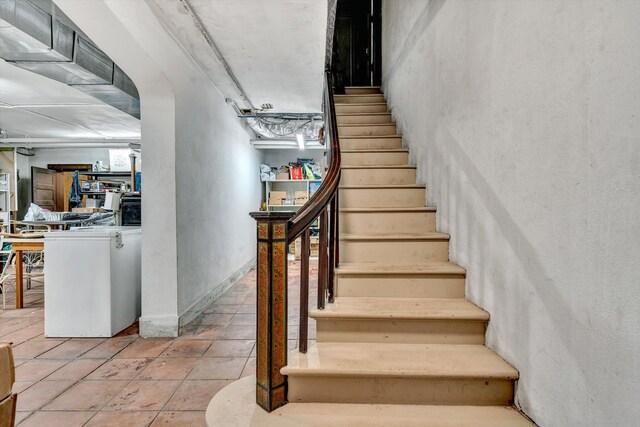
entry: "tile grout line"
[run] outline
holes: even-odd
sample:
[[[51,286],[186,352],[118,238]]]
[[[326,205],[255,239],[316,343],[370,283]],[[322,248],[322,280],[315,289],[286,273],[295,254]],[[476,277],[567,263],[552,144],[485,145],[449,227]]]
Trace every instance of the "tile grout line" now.
[[[124,350],[124,348],[118,352],[114,354],[111,358],[105,360],[105,362],[97,367],[92,371],[81,378],[77,380],[69,387],[65,389],[59,394],[55,395],[54,397],[44,404],[37,409],[33,410],[31,414],[27,417],[25,419],[21,420],[19,424],[21,424],[33,416],[36,412],[40,411],[47,405],[53,402],[53,401],[85,379],[85,378],[96,370],[104,364],[113,359],[120,351]],[[74,359],[70,359],[67,363],[55,370],[49,374],[44,378],[40,380],[35,382],[32,386],[39,382],[43,381],[49,376],[66,366],[73,361],[77,360],[81,360],[80,357],[93,349],[103,343],[100,343],[95,346],[82,353],[75,358]],[[125,348],[137,341],[137,339],[129,343]],[[55,359],[48,359],[44,358],[38,360],[57,360]],[[87,422],[93,418],[95,415],[94,413]],[[66,412],[69,410],[62,410],[58,412]],[[66,342],[70,341],[72,339],[68,339]],[[31,386],[27,388],[28,390]],[[107,403],[111,401],[110,399]],[[96,411],[96,415],[97,413],[99,411]],[[85,422],[83,425],[87,424]],[[54,412],[53,410],[50,412]],[[107,340],[103,341],[104,342]],[[91,359],[86,359],[89,360]],[[49,380],[52,381],[54,380]],[[54,411],[57,412],[59,411]]]

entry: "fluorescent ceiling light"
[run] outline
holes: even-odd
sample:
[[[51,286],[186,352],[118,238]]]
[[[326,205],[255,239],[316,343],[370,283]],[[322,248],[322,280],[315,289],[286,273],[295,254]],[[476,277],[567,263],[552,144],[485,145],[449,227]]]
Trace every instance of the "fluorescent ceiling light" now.
[[[304,142],[304,138],[302,134],[297,134],[296,137],[299,149],[302,150],[304,150],[305,146]]]

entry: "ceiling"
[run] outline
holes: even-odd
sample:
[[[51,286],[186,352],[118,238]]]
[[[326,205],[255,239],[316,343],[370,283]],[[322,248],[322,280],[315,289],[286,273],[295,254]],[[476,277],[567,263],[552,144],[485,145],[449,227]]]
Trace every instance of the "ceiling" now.
[[[84,93],[70,86],[14,66],[0,59],[0,128],[8,130],[8,138],[85,138],[89,139],[120,138],[140,138],[140,124],[139,120]]]
[[[237,101],[245,108],[250,107],[243,100],[233,81],[227,74],[205,37],[198,29],[192,17],[186,12],[182,2],[186,1],[222,55],[251,102],[256,108],[265,103],[273,104],[273,112],[289,112],[304,113],[321,111],[326,38],[327,0],[152,0],[161,19],[224,95]]]
[[[327,0],[148,0],[164,24],[224,96],[235,100],[244,108],[270,103],[274,106],[272,112],[286,112],[303,113],[321,111],[327,13]],[[8,132],[10,138],[128,139],[140,137],[140,121],[70,86],[14,66],[0,59],[0,127]],[[184,7],[183,2],[187,3],[222,56],[221,61]],[[225,66],[224,61],[251,102],[245,101]]]

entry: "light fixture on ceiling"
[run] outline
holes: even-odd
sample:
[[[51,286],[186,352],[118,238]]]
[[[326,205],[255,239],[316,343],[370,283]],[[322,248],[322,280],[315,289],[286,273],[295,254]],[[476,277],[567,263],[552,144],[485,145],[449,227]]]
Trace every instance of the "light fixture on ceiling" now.
[[[297,143],[300,150],[304,150],[305,146],[304,136],[300,133],[299,132],[296,136]]]

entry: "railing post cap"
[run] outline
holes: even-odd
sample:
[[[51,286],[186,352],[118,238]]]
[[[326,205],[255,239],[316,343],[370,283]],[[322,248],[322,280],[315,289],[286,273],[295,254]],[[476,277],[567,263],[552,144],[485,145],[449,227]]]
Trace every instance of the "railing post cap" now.
[[[258,211],[256,212],[251,212],[249,215],[254,219],[258,221],[288,221],[296,213],[289,211],[276,211],[278,212],[270,211]]]

